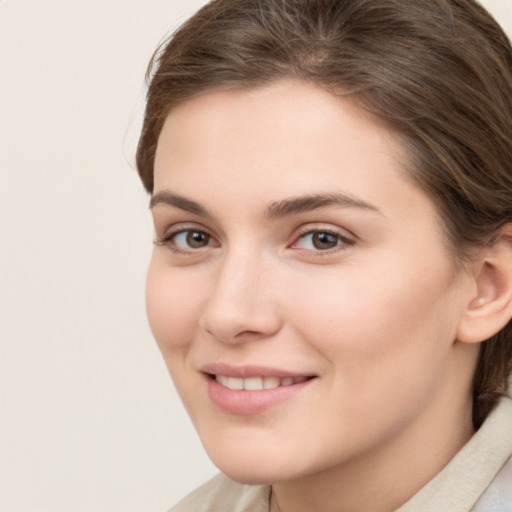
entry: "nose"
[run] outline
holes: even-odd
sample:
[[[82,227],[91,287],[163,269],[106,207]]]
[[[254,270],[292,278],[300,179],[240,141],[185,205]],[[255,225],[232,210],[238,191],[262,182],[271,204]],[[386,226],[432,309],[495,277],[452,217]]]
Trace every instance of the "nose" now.
[[[272,273],[268,265],[264,265],[258,257],[245,257],[240,254],[233,254],[227,256],[216,268],[211,291],[208,297],[200,319],[200,327],[220,342],[231,344],[266,339],[274,335],[280,330],[282,321],[276,302],[276,283],[272,278]]]

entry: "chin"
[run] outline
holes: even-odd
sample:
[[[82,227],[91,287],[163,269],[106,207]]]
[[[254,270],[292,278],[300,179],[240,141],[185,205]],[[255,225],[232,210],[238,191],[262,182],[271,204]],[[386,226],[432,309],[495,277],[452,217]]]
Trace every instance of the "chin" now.
[[[260,484],[269,484],[282,479],[283,475],[278,461],[269,457],[262,449],[257,450],[257,445],[252,445],[256,448],[252,450],[243,450],[233,446],[213,446],[204,445],[208,455],[215,466],[223,473],[233,480],[240,483],[255,485]]]
[[[219,469],[223,473],[233,480],[242,484],[255,485],[269,485],[281,481],[292,479],[294,475],[287,474],[287,472],[280,471],[264,465],[260,465],[260,467],[255,467],[249,463],[243,464],[238,464],[226,463],[228,464],[216,465]]]
[[[252,468],[246,468],[239,470],[240,469],[231,470],[234,468],[223,468],[218,466],[221,471],[231,479],[237,482],[242,484],[255,485],[269,485],[275,483],[278,479],[272,477],[272,475],[267,472],[262,472],[259,470],[255,470]]]
[[[222,450],[221,454],[207,450],[212,461],[220,471],[236,482],[253,485],[271,484],[281,481],[293,479],[302,476],[301,468],[297,466],[296,457],[287,458],[284,453],[277,451],[272,451],[272,454],[267,453],[263,450],[254,450],[253,454],[237,450]],[[274,456],[277,452],[279,455],[279,460]]]

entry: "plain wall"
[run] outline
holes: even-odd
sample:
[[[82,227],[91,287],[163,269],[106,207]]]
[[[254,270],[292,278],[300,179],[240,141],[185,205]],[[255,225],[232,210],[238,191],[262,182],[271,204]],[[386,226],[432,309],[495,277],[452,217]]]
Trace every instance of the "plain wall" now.
[[[139,126],[145,68],[154,48],[163,35],[203,4],[203,0],[0,0],[0,510],[7,512],[161,512],[216,471],[204,453],[170,381],[146,322],[144,303],[144,279],[151,248],[152,229],[145,195],[132,164]],[[483,3],[494,12],[512,34],[512,0],[488,0]]]

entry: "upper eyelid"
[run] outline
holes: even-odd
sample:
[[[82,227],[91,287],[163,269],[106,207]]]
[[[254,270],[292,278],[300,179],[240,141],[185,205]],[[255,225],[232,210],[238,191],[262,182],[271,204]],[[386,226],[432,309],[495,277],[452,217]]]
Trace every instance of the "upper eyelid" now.
[[[297,238],[311,233],[318,232],[326,232],[337,235],[343,238],[349,238],[353,240],[357,240],[357,236],[350,230],[346,228],[330,223],[316,222],[304,224],[296,230],[295,238]]]
[[[186,222],[180,222],[174,223],[162,230],[163,233],[162,236],[165,237],[182,232],[195,230],[199,232],[203,232],[211,236],[216,238],[216,235],[211,230],[207,228],[203,225],[199,223],[184,221]]]

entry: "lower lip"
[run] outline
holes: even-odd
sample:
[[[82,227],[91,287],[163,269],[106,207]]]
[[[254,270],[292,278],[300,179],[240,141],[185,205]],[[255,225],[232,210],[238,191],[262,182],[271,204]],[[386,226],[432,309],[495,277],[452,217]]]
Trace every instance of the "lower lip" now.
[[[243,390],[233,390],[226,387],[217,382],[213,377],[206,376],[207,380],[209,397],[214,404],[222,410],[231,414],[244,415],[253,415],[261,413],[294,397],[301,392],[312,383],[314,379],[309,379],[305,381],[287,386],[281,386],[271,389],[266,389],[253,391]]]

